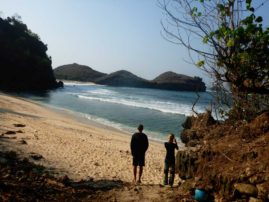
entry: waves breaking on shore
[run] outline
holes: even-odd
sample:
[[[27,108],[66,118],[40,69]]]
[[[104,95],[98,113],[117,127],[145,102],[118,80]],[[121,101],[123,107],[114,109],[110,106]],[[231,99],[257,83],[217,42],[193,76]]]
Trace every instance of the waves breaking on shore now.
[[[113,87],[98,85],[74,83],[66,83],[65,88],[50,92],[45,97],[29,96],[31,98],[53,106],[78,112],[83,117],[99,123],[117,128],[126,132],[131,133],[135,131],[138,124],[143,123],[145,126],[145,130],[151,139],[162,140],[166,139],[167,133],[172,133],[179,134],[182,129],[181,125],[187,116],[192,114],[192,108],[193,104],[197,98],[197,94],[194,92],[183,92],[140,88],[118,87]],[[202,112],[209,106],[212,99],[211,95],[207,93],[199,93],[200,98],[195,107],[195,111]]]

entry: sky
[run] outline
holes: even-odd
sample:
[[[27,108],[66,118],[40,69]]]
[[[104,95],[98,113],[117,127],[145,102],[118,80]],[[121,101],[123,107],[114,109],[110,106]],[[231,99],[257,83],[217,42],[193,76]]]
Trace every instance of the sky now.
[[[22,20],[34,33],[38,34],[42,41],[49,46],[47,53],[52,59],[52,64],[53,68],[66,64],[75,63],[89,66],[98,71],[106,73],[111,73],[115,71],[125,69],[141,77],[148,79],[153,79],[163,72],[170,71],[191,76],[200,76],[208,85],[211,81],[204,72],[200,70],[193,64],[189,63],[189,56],[186,48],[173,44],[164,39],[161,33],[162,29],[161,22],[165,17],[156,0],[0,0],[0,9],[1,15],[3,18],[16,14],[20,15]],[[269,5],[268,2],[258,10],[265,19],[269,19],[268,9]],[[262,3],[264,0],[255,0]]]

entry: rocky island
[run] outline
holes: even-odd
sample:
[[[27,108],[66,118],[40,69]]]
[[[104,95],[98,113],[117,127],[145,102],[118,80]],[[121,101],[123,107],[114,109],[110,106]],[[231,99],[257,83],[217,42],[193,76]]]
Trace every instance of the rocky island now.
[[[152,81],[156,86],[156,88],[163,89],[175,90],[188,91],[205,91],[206,89],[206,87],[204,83],[200,77],[192,77],[181,74],[179,74],[169,71],[170,72],[166,72],[160,75],[153,80]]]
[[[55,77],[58,79],[66,80],[70,80],[86,82],[95,82],[95,80],[100,78],[106,75],[107,74],[96,71],[89,67],[84,65],[80,65],[76,63],[72,63],[74,64],[69,64],[60,66],[55,69],[54,70]]]
[[[86,82],[84,81],[92,82],[103,85],[127,87],[150,88],[159,89],[179,91],[194,91],[205,92],[206,88],[205,84],[200,77],[192,77],[185,75],[179,74],[172,72],[166,72],[160,75],[152,80],[147,80],[143,78],[137,76],[132,73],[125,70],[116,71],[110,74],[107,74],[96,71],[91,68],[87,66],[74,63],[75,64],[71,64],[60,66],[54,69],[54,72],[57,79],[72,80]]]
[[[98,79],[95,82],[98,84],[113,86],[117,86],[134,87],[146,87],[146,88],[151,86],[151,83],[148,81],[133,74],[132,73],[125,70],[119,70],[121,71],[114,72]]]

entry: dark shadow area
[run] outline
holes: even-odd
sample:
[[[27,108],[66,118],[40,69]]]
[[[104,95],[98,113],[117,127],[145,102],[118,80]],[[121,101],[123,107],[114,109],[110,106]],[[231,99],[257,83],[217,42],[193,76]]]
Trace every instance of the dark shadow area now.
[[[3,108],[0,108],[0,113],[9,113],[17,115],[29,117],[34,118],[41,118],[39,116],[31,115],[23,113],[18,112],[11,110]]]
[[[22,159],[19,158],[16,152],[12,151],[6,152],[0,151],[0,201],[86,201],[94,196],[96,192],[105,191],[115,188],[119,188],[123,186],[123,181],[117,181],[103,180],[95,181],[92,179],[86,181],[75,182],[71,180],[66,176],[59,178],[54,177],[51,169],[49,170],[43,166],[37,165],[31,162],[26,158]]]
[[[103,180],[93,181],[93,178],[92,180],[84,181],[74,182],[70,182],[70,186],[77,189],[86,189],[99,190],[106,191],[114,188],[118,188],[122,187],[124,183],[122,181],[118,180],[113,181],[111,180]]]

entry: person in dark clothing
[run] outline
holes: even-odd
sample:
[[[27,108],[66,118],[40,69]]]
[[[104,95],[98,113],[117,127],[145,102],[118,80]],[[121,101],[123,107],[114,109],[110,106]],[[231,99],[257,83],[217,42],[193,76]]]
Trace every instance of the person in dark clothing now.
[[[170,134],[169,137],[168,142],[166,142],[164,143],[166,150],[166,155],[164,165],[164,176],[163,183],[164,185],[168,185],[173,186],[175,173],[175,149],[179,150],[178,149],[178,147],[176,139],[174,134]],[[168,178],[168,174],[170,168],[170,172],[169,181]]]
[[[143,166],[145,166],[145,154],[148,148],[148,140],[147,135],[146,135],[142,132],[144,127],[143,126],[141,123],[138,127],[138,132],[133,134],[131,140],[131,145],[130,143],[131,148],[131,152],[133,157],[133,173],[134,177],[133,182],[136,183],[137,175],[137,166],[139,166],[139,177],[137,182],[140,183],[141,183],[141,179],[143,171]]]

